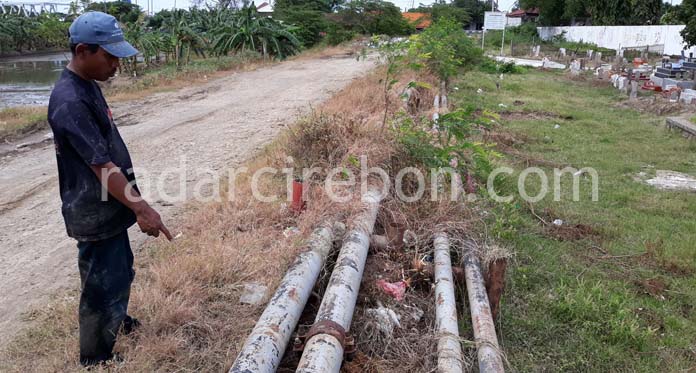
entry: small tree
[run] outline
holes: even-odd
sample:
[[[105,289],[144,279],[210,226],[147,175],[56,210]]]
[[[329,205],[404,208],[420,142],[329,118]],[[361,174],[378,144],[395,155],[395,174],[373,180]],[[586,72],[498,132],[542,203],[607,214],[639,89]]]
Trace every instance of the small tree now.
[[[133,23],[137,21],[142,11],[139,5],[123,1],[114,1],[110,2],[100,2],[88,3],[83,10],[88,11],[98,11],[110,14],[116,18],[120,23]]]
[[[681,21],[685,23],[686,27],[680,32],[685,42],[689,47],[696,45],[696,0],[684,0],[682,3],[678,13],[678,16]]]
[[[414,36],[410,49],[411,55],[424,60],[429,69],[439,77],[442,82],[448,83],[450,78],[463,69],[468,69],[474,67],[481,61],[483,53],[481,49],[475,46],[472,40],[463,32],[461,24],[449,18],[445,18],[434,23],[421,34]]]

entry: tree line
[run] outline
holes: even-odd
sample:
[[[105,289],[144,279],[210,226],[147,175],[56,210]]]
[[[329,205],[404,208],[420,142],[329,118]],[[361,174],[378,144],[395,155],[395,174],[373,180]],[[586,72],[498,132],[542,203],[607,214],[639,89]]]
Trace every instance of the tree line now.
[[[255,51],[266,57],[283,58],[321,42],[337,44],[350,39],[359,34],[409,35],[415,29],[401,15],[400,10],[392,3],[379,0],[357,0],[344,4],[335,0],[278,0],[272,17],[259,12],[253,2],[244,4],[239,7],[228,1],[221,1],[211,6],[195,7],[189,9],[163,10],[151,16],[147,16],[138,5],[120,1],[92,3],[82,0],[71,4],[68,14],[46,14],[30,17],[7,14],[0,15],[0,54],[67,48],[68,30],[70,23],[83,12],[94,10],[102,11],[115,16],[122,25],[128,40],[140,50],[146,64],[162,58],[174,61],[178,65],[187,63],[193,54],[201,57],[222,56],[237,51]]]

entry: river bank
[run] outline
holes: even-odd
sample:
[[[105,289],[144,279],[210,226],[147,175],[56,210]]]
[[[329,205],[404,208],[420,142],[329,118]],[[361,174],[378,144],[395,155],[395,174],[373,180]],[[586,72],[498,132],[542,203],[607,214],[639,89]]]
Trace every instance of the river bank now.
[[[26,60],[18,61],[2,60],[0,64],[0,142],[14,142],[37,131],[48,130],[46,115],[46,108],[53,84],[67,64],[67,60],[61,60],[57,54],[38,56],[30,56],[31,61]],[[119,102],[143,98],[154,93],[168,91],[205,82],[229,71],[236,70],[251,70],[265,63],[257,53],[247,52],[225,57],[194,60],[188,65],[177,68],[172,64],[165,64],[151,67],[136,77],[121,73],[102,85],[105,94],[110,102]],[[9,73],[1,68],[2,64],[33,64],[52,63],[56,61],[62,61],[49,71],[45,69],[40,73],[29,68],[21,69],[19,65],[12,74],[12,78],[8,77]],[[1,83],[3,81],[14,81],[14,83]],[[24,81],[20,85],[17,81]],[[16,98],[11,100],[10,95]]]

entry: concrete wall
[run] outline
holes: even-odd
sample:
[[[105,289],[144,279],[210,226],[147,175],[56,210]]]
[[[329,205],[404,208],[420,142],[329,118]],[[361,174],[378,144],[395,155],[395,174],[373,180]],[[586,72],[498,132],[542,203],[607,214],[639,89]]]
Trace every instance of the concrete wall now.
[[[575,26],[553,27],[539,27],[538,31],[541,38],[546,40],[565,31],[567,40],[577,42],[581,41],[595,44],[600,47],[617,50],[621,48],[664,45],[664,53],[672,55],[679,55],[684,47],[680,31],[686,26],[682,25],[661,25],[659,26]],[[688,55],[689,50],[696,54],[696,49],[692,48],[684,52]]]

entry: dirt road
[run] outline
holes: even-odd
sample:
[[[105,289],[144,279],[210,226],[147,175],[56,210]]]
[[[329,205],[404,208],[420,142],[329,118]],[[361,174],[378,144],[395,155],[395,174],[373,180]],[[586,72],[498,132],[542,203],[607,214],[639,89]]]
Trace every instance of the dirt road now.
[[[111,106],[115,119],[130,149],[134,164],[145,171],[137,173],[141,185],[158,176],[151,170],[187,168],[185,184],[190,187],[207,175],[197,173],[202,169],[216,170],[243,162],[266,144],[286,125],[290,125],[300,112],[329,97],[352,80],[375,65],[370,62],[357,62],[355,58],[334,57],[287,62],[249,72],[235,73],[200,86],[187,88],[179,91],[154,95],[144,100]],[[42,303],[65,287],[79,287],[75,242],[66,235],[60,210],[55,158],[52,142],[18,153],[0,156],[0,277],[0,348],[23,326],[21,314]],[[169,220],[180,212],[184,202],[169,203],[150,193],[151,203]],[[135,247],[144,241],[145,236],[131,228],[131,238]],[[174,192],[172,185],[180,183],[165,183],[166,193]]]

